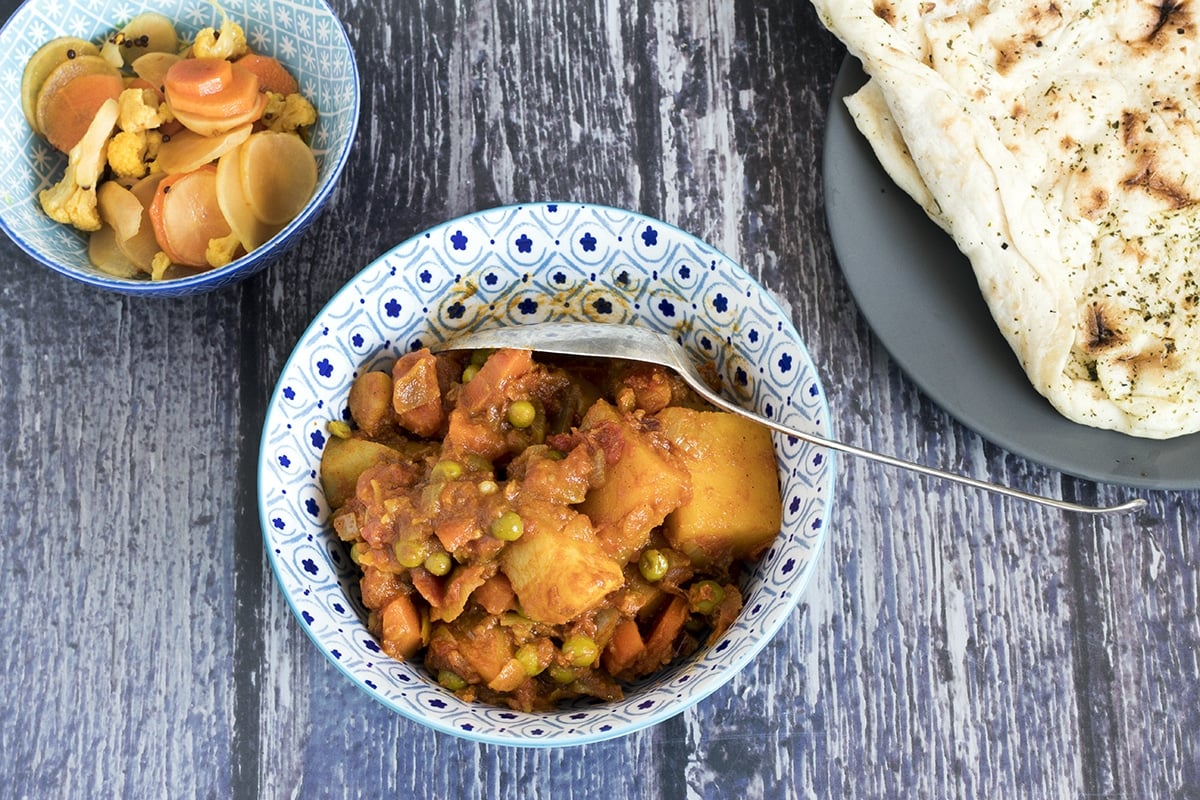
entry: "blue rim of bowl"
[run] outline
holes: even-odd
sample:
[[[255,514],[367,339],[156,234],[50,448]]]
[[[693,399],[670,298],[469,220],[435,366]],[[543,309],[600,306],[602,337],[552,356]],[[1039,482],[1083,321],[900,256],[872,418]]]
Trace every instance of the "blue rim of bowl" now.
[[[500,735],[475,730],[467,731],[436,718],[422,717],[395,703],[368,685],[345,664],[335,657],[309,626],[300,624],[307,637],[328,662],[371,699],[393,712],[417,724],[468,741],[522,748],[572,747],[620,738],[665,722],[694,707],[720,689],[728,685],[728,681],[713,682],[694,692],[678,705],[669,706],[616,730],[576,736],[566,740],[560,737],[543,740]],[[549,201],[505,205],[482,210],[445,221],[411,236],[375,258],[347,281],[319,310],[297,340],[297,346],[316,331],[327,313],[338,306],[343,297],[353,292],[359,279],[395,253],[424,238],[435,236],[446,229],[485,216],[543,206],[589,209],[637,218],[670,230],[687,239],[699,242],[722,257],[730,269],[759,285],[739,264],[678,226],[636,212],[600,204]],[[785,611],[760,629],[758,637],[725,667],[730,679],[742,671],[776,636],[786,620],[791,616],[808,586],[829,529],[833,504],[833,488],[839,456],[835,450],[825,450],[824,489],[820,511],[825,523],[821,538],[801,572],[795,575]],[[284,388],[283,381],[298,356],[294,347],[280,371],[277,384],[270,397],[260,436],[256,493],[259,506],[259,522],[274,581],[286,601],[293,619],[299,624],[303,620],[301,611],[283,585],[276,554],[271,546],[266,500],[261,479],[261,465],[268,456],[267,447],[271,410],[280,404]],[[832,436],[832,421],[827,397],[806,344],[792,325],[793,343],[813,367],[813,379],[820,388],[821,435]],[[765,288],[761,297],[781,319],[792,319]],[[550,713],[561,713],[575,710],[569,706]],[[628,688],[636,689],[640,683],[636,682]]]
[[[319,216],[326,201],[335,188],[352,151],[361,111],[361,91],[352,93],[352,102],[348,124],[351,134],[328,170],[326,177],[302,212],[263,246],[222,267],[168,281],[128,280],[81,271],[49,260],[13,231],[4,218],[0,216],[0,228],[19,249],[38,263],[58,273],[90,286],[134,296],[170,296],[186,294],[191,290],[231,281],[235,277],[247,277],[263,269],[291,247],[307,226]],[[360,76],[353,46],[338,16],[325,0],[314,0],[328,12],[336,30],[349,54],[350,75],[356,87],[360,86]],[[24,0],[0,28],[1,36],[25,8],[37,0]]]

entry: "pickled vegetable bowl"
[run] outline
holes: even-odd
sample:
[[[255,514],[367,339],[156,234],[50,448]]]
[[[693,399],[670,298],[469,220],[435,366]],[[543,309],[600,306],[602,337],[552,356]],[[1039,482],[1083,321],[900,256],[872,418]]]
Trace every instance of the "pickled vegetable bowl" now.
[[[0,207],[0,226],[35,261],[87,284],[130,294],[176,296],[210,290],[240,280],[266,266],[297,240],[327,202],[351,146],[359,112],[357,72],[350,46],[339,22],[322,0],[274,0],[242,9],[199,0],[142,7],[114,3],[54,4],[26,0],[0,33],[6,68],[19,78],[3,136],[7,150],[15,156],[0,163],[8,187]],[[252,192],[259,185],[273,187],[260,198]],[[215,177],[221,159],[226,167],[222,181]],[[280,175],[290,181],[279,189]]]
[[[332,299],[304,334],[283,371],[268,408],[260,446],[258,499],[264,539],[273,571],[300,627],[339,670],[375,700],[411,719],[441,731],[479,741],[527,746],[576,745],[623,735],[672,717],[731,682],[785,624],[800,598],[825,537],[831,510],[833,454],[772,434],[781,503],[779,531],[731,584],[743,603],[727,628],[686,657],[621,685],[620,696],[562,698],[555,707],[505,708],[461,692],[449,663],[397,660],[385,650],[386,637],[373,634],[367,587],[360,588],[364,552],[349,518],[334,519],[347,485],[321,482],[322,456],[345,431],[330,421],[350,420],[349,392],[358,375],[389,370],[400,358],[477,327],[563,320],[645,325],[675,335],[698,360],[711,363],[731,398],[795,427],[828,434],[829,415],[819,378],[790,320],[773,299],[735,264],[702,242],[662,222],[618,209],[560,203],[494,209],[458,219],[412,237],[367,267]],[[538,672],[541,659],[588,661],[588,635],[534,661],[528,651],[512,661]],[[423,539],[419,551],[400,555],[432,575],[454,567]],[[648,582],[671,580],[651,553],[628,564]],[[528,519],[504,521],[498,508],[493,539],[519,542]],[[387,647],[404,656],[404,627]],[[549,617],[559,612],[557,598],[539,612]],[[703,613],[705,600],[720,602],[713,593],[695,600]],[[805,643],[788,641],[779,658]],[[517,407],[513,427],[524,421]]]

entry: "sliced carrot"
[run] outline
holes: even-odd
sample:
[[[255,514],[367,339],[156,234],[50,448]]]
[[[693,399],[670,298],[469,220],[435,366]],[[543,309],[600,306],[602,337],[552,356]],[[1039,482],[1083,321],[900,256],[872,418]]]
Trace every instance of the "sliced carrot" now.
[[[101,105],[108,99],[117,99],[124,88],[124,83],[119,75],[96,72],[77,74],[65,82],[52,88],[48,84],[39,98],[38,110],[39,126],[46,138],[59,151],[68,152],[79,140],[87,130]]]
[[[183,110],[198,113],[205,113],[207,106],[207,99],[222,92],[232,81],[232,64],[228,60],[217,58],[193,58],[179,60],[170,66],[164,77],[164,86],[169,101]]]
[[[220,210],[216,189],[216,164],[209,164],[186,174],[172,184],[170,192],[164,195],[161,212],[162,228],[173,251],[181,257],[179,263],[187,266],[205,269],[209,268],[206,253],[210,240],[228,237],[232,230]]]
[[[174,111],[212,118],[223,118],[245,114],[257,104],[259,92],[259,78],[251,71],[220,58],[192,58],[181,60],[172,65],[164,77],[164,87],[168,103]]]
[[[206,114],[195,114],[173,109],[176,120],[179,124],[187,129],[203,136],[213,136],[221,134],[246,124],[255,122],[261,118],[267,105],[267,94],[258,93],[254,104],[245,112],[240,114],[224,116],[210,116]],[[159,130],[166,131],[165,126]]]
[[[237,59],[234,63],[247,69],[255,74],[259,80],[260,91],[271,91],[285,96],[299,91],[298,83],[289,71],[274,57],[251,53]]]
[[[183,174],[166,175],[157,185],[149,207],[148,212],[158,246],[173,263],[183,263],[182,258],[172,249],[164,228],[163,209],[166,197],[172,185],[182,178]]]
[[[216,165],[209,164],[191,172],[168,176],[158,186],[151,207],[151,218],[159,244],[167,255],[176,264],[204,269],[210,267],[205,256],[209,240],[227,236],[232,232],[219,207],[216,190]]]

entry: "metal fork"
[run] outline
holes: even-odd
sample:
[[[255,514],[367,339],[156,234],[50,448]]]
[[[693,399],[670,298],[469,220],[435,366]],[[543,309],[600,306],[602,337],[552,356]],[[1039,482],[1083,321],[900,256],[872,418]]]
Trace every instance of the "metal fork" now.
[[[682,346],[669,335],[635,325],[563,321],[491,328],[457,335],[429,349],[435,351],[510,348],[595,358],[632,360],[660,365],[675,371],[701,396],[713,405],[726,411],[747,417],[771,429],[811,444],[881,463],[893,467],[1066,511],[1098,515],[1130,512],[1144,507],[1147,502],[1141,497],[1111,506],[1089,506],[1029,493],[1005,486],[903,460],[789,427],[759,415],[727,400],[711,390]]]

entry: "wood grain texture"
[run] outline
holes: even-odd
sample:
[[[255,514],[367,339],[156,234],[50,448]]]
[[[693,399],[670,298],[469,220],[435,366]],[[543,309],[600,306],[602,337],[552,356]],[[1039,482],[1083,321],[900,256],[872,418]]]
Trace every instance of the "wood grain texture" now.
[[[1186,798],[1200,796],[1199,492],[1148,493],[1148,510],[1119,520],[1076,519],[839,457],[837,505],[825,548],[798,610],[771,643],[730,685],[671,721],[623,739],[564,750],[526,750],[480,745],[435,733],[389,712],[356,689],[312,647],[276,587],[265,560],[254,500],[255,462],[265,403],[293,345],[317,310],[359,269],[395,244],[447,218],[501,204],[553,199],[629,207],[680,226],[723,250],[766,284],[796,323],[822,373],[836,433],[853,443],[1032,490],[1083,500],[1116,500],[1124,490],[1077,481],[1003,451],[959,425],[912,386],[864,325],[842,280],[826,229],[819,164],[831,85],[844,52],[803,1],[691,0],[375,3],[333,0],[357,52],[364,87],[357,145],[328,210],[290,256],[238,287],[196,299],[154,303],[95,293],[36,267],[6,241],[0,244],[0,395],[10,432],[0,440],[0,611],[0,795],[16,797],[305,797],[740,798],[891,797]]]

